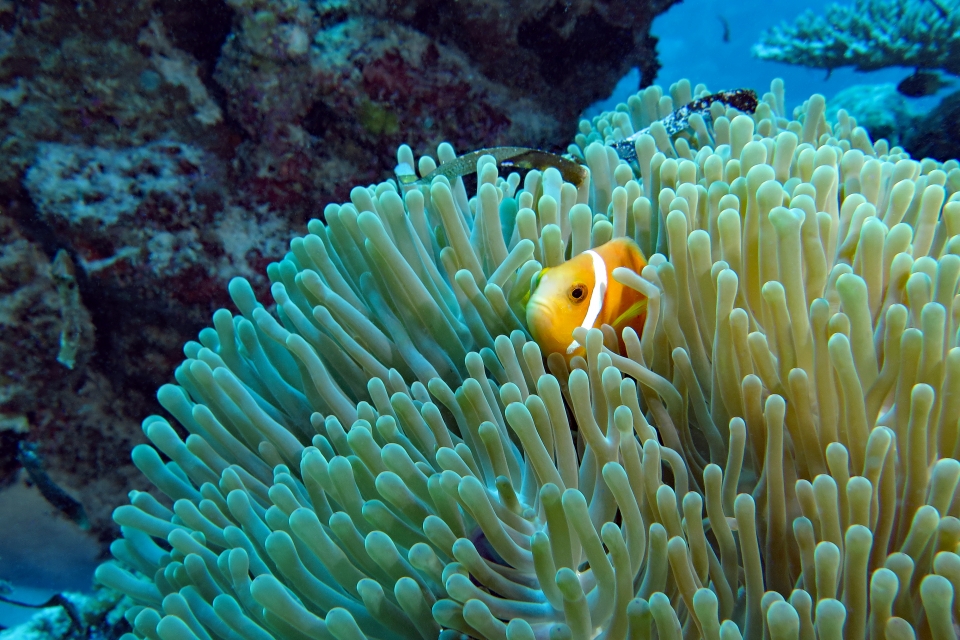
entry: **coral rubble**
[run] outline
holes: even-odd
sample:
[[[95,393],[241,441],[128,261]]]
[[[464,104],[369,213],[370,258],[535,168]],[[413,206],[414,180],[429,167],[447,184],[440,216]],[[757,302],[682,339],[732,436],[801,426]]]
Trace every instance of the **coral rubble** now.
[[[271,311],[243,278],[228,287],[238,313],[219,309],[157,398],[189,436],[158,415],[142,421],[151,444],[134,448],[133,461],[166,499],[135,491],[113,515],[124,533],[96,577],[137,602],[127,613],[135,637],[184,638],[565,638],[713,638],[952,638],[960,576],[960,426],[960,352],[957,317],[960,276],[960,162],[913,161],[901,148],[871,137],[848,116],[827,123],[825,98],[814,95],[788,118],[779,81],[750,116],[717,103],[677,139],[654,127],[637,139],[635,169],[620,160],[608,143],[644,126],[664,103],[692,92],[685,81],[667,95],[652,86],[620,109],[582,123],[575,147],[591,171],[580,190],[551,169],[501,177],[492,158],[479,162],[475,195],[459,179],[399,190],[393,181],[351,190],[349,203],[329,205],[280,262],[269,265]],[[602,327],[574,331],[587,357],[543,353],[524,328],[523,302],[540,271],[622,235],[633,238],[650,258],[640,274],[621,267],[612,276],[648,298],[643,333]],[[437,163],[402,146],[396,159],[427,174]],[[439,160],[453,159],[453,148],[441,144]]]

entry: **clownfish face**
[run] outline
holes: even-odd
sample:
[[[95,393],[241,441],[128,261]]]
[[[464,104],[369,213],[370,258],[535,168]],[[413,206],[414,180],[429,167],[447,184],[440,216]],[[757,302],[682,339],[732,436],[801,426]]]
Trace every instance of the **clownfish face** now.
[[[641,294],[618,283],[611,276],[616,267],[626,267],[639,272],[645,266],[646,262],[638,246],[628,238],[618,238],[594,249],[586,251],[558,266],[544,269],[534,278],[526,311],[528,329],[544,355],[559,353],[569,360],[573,356],[584,355],[584,347],[573,338],[573,330],[579,327],[590,329],[606,324],[613,326],[618,335],[625,326],[641,328],[646,308],[645,299]]]
[[[567,357],[581,354],[582,346],[571,337],[575,328],[583,326],[592,328],[599,317],[603,305],[607,283],[607,270],[603,260],[595,251],[587,251],[557,267],[543,270],[528,303],[526,311],[528,327],[532,336],[545,354],[557,352]]]

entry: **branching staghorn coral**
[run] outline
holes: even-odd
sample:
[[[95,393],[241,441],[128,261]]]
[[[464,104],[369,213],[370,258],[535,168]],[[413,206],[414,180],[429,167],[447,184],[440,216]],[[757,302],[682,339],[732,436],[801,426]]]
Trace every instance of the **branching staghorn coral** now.
[[[782,84],[776,81],[753,116],[719,112],[687,140],[642,135],[636,146],[641,180],[600,142],[650,122],[632,121],[631,104],[582,125],[576,149],[591,170],[589,183],[579,191],[552,170],[500,177],[493,162],[479,162],[477,196],[443,178],[401,195],[391,182],[352,191],[350,204],[332,205],[270,270],[275,313],[263,308],[243,279],[229,287],[240,314],[218,311],[158,399],[189,434],[184,440],[166,419],[152,415],[142,425],[153,445],[136,447],[133,461],[173,505],[136,490],[114,516],[123,534],[96,578],[132,597],[132,636],[155,639],[381,638],[604,639],[641,638],[775,639],[954,638],[960,571],[960,503],[954,498],[960,473],[960,299],[960,163],[917,162],[844,120],[834,130],[825,122],[823,96],[812,96],[793,121],[784,118]],[[576,331],[587,357],[544,356],[526,334],[522,302],[536,272],[624,234],[634,238],[650,258],[641,274],[620,268],[613,277],[649,297],[644,332],[624,331],[621,345],[608,327]],[[436,164],[401,147],[398,158],[426,175]],[[653,88],[636,99],[643,104],[666,104]]]
[[[791,25],[785,23],[768,30],[753,48],[753,55],[761,59],[831,70],[850,65],[863,72],[896,66],[943,70],[960,76],[960,13],[948,2],[925,0],[855,0],[853,5],[830,5],[824,17],[807,10]]]

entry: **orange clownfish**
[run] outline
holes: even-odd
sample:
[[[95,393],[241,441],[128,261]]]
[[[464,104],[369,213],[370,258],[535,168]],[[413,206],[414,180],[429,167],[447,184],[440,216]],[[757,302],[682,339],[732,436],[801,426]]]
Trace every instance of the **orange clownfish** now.
[[[625,267],[639,273],[647,263],[638,245],[627,237],[621,237],[582,253],[558,266],[544,269],[535,276],[526,312],[529,331],[545,356],[556,352],[568,359],[585,353],[583,346],[572,337],[575,327],[598,328],[605,324],[612,325],[619,337],[625,327],[630,326],[640,333],[646,316],[646,297],[637,291],[621,284],[614,279],[612,273],[615,268]]]

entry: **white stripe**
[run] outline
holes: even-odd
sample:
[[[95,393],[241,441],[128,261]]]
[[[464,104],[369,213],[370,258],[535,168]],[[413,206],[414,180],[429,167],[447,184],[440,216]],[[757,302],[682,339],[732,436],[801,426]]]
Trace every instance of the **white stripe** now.
[[[587,312],[581,327],[588,330],[593,328],[602,309],[604,301],[607,284],[607,271],[605,263],[601,256],[591,249],[585,252],[592,257],[595,280],[595,284],[590,296]],[[571,354],[582,345],[574,339],[567,349],[567,354]]]

